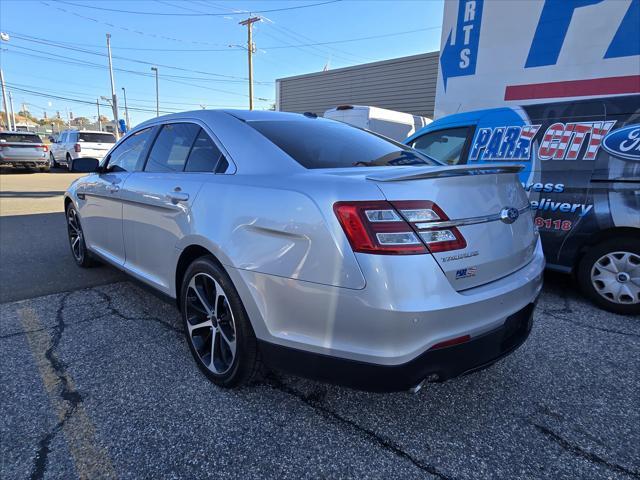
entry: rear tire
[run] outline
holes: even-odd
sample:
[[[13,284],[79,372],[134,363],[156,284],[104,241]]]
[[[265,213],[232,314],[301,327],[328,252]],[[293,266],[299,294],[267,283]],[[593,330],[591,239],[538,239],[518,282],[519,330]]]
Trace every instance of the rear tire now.
[[[59,166],[55,159],[55,158],[52,152],[50,152],[49,167],[52,168],[56,168]]]
[[[602,308],[614,313],[627,315],[632,314],[640,314],[640,241],[636,238],[625,237],[606,240],[590,248],[580,261],[577,271],[577,279],[580,286],[585,295]]]
[[[67,163],[67,168],[70,173],[72,170],[72,161],[71,156],[67,153],[66,157]]]
[[[208,379],[220,387],[229,388],[243,386],[255,379],[260,371],[260,361],[256,337],[240,298],[229,276],[215,261],[212,256],[204,256],[194,261],[185,272],[180,294],[180,302],[185,334],[191,352],[198,366]]]

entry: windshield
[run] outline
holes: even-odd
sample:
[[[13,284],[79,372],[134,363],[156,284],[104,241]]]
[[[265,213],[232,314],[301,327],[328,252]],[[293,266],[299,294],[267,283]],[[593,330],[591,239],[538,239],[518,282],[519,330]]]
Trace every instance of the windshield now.
[[[331,168],[414,165],[425,166],[440,165],[436,161],[406,146],[369,132],[338,122],[319,119],[296,121],[251,121],[247,123],[267,138],[301,165],[308,169]]]
[[[79,141],[83,142],[98,143],[115,143],[115,136],[109,133],[99,133],[83,132],[79,132]]]
[[[0,133],[0,142],[13,143],[42,143],[42,139],[38,135],[32,134],[8,133]]]

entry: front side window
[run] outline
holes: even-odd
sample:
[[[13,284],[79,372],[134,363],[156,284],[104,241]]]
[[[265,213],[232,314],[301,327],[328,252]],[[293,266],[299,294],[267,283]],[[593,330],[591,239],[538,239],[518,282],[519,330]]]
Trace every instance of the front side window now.
[[[164,124],[156,139],[151,150],[146,164],[144,170],[146,172],[179,172],[183,171],[185,164],[195,140],[200,130],[200,126],[189,123]]]
[[[140,170],[144,161],[144,154],[149,141],[151,140],[152,128],[147,128],[131,135],[123,140],[113,151],[109,156],[107,167],[107,171],[112,172],[120,172],[124,171],[129,172]]]
[[[366,131],[339,122],[320,119],[310,119],[295,121],[286,120],[278,121],[252,121],[246,122],[304,167],[309,169],[332,168],[415,165],[426,166],[439,165],[435,161],[406,146]]]
[[[424,153],[429,156],[449,165],[466,164],[466,159],[462,157],[463,151],[469,131],[469,127],[463,127],[461,128],[454,128],[435,131],[427,133],[414,140],[412,143],[413,148]]]

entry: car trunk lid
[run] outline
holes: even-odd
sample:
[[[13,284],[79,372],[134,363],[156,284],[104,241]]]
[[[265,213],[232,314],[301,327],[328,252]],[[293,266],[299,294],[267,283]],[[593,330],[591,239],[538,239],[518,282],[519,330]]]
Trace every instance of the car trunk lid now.
[[[499,279],[521,268],[532,259],[537,240],[526,193],[519,182],[516,174],[522,167],[518,165],[485,164],[478,166],[413,167],[379,169],[366,175],[367,180],[375,182],[389,202],[427,200],[437,205],[448,218],[412,224],[420,234],[438,229],[457,229],[467,244],[462,248],[440,251],[436,248],[429,249],[449,281],[456,290],[471,288]]]

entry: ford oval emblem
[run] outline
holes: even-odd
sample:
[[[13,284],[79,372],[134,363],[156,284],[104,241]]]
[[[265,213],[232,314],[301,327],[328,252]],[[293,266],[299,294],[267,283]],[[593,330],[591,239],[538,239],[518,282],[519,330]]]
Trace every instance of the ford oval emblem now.
[[[511,207],[506,207],[501,210],[500,215],[500,220],[506,224],[511,224],[515,222],[519,217],[519,212],[517,208]]]
[[[640,161],[640,124],[635,124],[624,127],[609,133],[604,139],[601,146],[609,153],[614,156],[625,159],[630,160]]]

